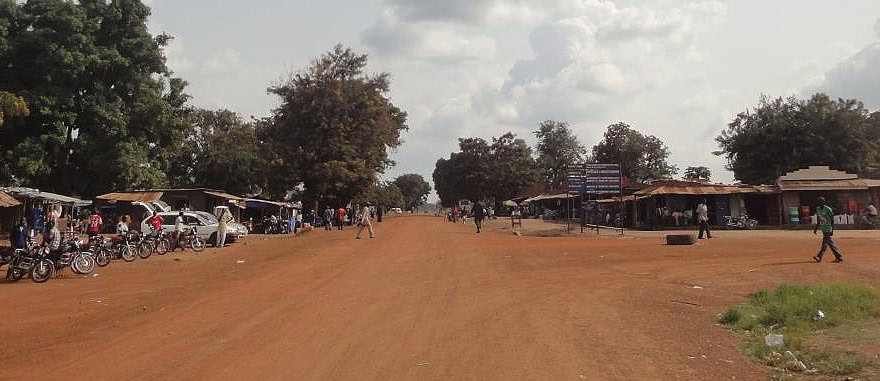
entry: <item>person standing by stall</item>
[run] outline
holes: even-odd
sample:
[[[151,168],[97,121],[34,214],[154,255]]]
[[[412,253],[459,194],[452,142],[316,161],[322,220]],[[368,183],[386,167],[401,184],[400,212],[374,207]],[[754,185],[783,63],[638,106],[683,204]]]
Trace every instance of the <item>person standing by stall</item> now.
[[[816,226],[814,228],[814,236],[820,228],[823,234],[822,246],[818,254],[812,258],[818,263],[821,262],[824,254],[829,247],[830,247],[835,258],[834,263],[839,263],[843,261],[843,258],[832,238],[834,229],[834,213],[830,206],[827,205],[824,197],[819,197],[818,202],[819,205],[816,210],[817,222]]]
[[[226,241],[226,237],[228,230],[228,224],[232,219],[228,211],[225,207],[224,209],[222,209],[220,217],[218,219],[218,224],[217,241],[215,247],[221,248],[225,246]]]
[[[95,237],[100,234],[100,229],[103,222],[102,218],[97,211],[93,211],[93,213],[89,216],[88,221],[88,234],[89,238]]]

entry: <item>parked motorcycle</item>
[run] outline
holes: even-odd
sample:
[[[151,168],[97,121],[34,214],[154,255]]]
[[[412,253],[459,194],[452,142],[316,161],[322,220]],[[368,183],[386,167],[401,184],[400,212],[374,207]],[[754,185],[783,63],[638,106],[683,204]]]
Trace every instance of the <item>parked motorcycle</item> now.
[[[24,249],[16,249],[10,252],[8,256],[3,257],[1,261],[8,264],[7,277],[8,280],[17,281],[21,279],[26,275],[30,275],[32,279],[35,283],[42,283],[50,279],[55,272],[54,264],[49,260],[38,257],[38,247],[30,240],[28,240],[28,248]]]
[[[127,262],[133,262],[137,257],[136,250],[136,246],[133,244],[131,234],[128,234],[124,236],[113,238],[110,242],[110,251],[112,258],[121,259]]]
[[[723,216],[726,221],[725,225],[726,229],[745,230],[754,230],[758,225],[758,221],[750,218],[747,214],[744,214],[740,217]]]
[[[178,239],[178,247],[189,247],[196,252],[200,252],[204,250],[206,246],[206,242],[202,238],[198,236],[196,226],[190,226],[188,231],[181,233]]]
[[[73,272],[79,274],[89,274],[95,270],[96,262],[91,252],[81,250],[82,241],[76,238],[63,242],[58,250],[51,250],[47,247],[43,246],[40,250],[41,256],[52,260],[56,271],[60,271],[65,267],[70,267]]]

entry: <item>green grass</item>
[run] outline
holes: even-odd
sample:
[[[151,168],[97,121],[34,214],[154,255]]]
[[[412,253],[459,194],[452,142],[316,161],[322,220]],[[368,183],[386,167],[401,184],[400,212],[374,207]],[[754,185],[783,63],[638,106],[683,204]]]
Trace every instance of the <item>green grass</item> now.
[[[809,369],[815,369],[819,374],[846,375],[857,373],[870,363],[857,353],[852,351],[828,349],[809,341],[815,331],[850,325],[860,321],[880,318],[880,290],[868,285],[852,283],[832,283],[823,285],[809,286],[784,284],[772,291],[760,291],[750,295],[748,303],[729,308],[720,315],[718,322],[745,336],[744,351],[748,356],[765,365],[794,372],[804,371],[797,362],[801,362]],[[768,333],[783,334],[785,341],[784,346],[772,348],[765,346],[764,338]],[[817,310],[824,311],[826,318],[822,320],[813,320]],[[787,350],[795,356],[787,355]]]

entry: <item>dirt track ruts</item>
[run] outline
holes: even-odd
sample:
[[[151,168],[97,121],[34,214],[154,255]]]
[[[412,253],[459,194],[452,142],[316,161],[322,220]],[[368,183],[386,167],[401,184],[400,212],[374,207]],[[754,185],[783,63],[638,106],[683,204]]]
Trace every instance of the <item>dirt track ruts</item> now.
[[[65,275],[40,286],[28,281],[0,284],[0,303],[4,308],[0,325],[0,378],[133,380],[267,379],[290,380],[347,379],[570,380],[766,379],[766,372],[741,356],[736,339],[714,323],[716,314],[758,288],[772,286],[784,280],[808,282],[843,279],[876,281],[880,276],[876,234],[842,232],[836,237],[848,260],[842,265],[809,263],[820,241],[808,232],[716,232],[719,238],[690,247],[667,247],[657,234],[635,234],[622,238],[557,238],[519,237],[497,231],[474,235],[472,225],[453,225],[432,217],[397,217],[378,225],[379,239],[354,241],[354,231],[316,231],[299,238],[252,236],[230,248],[196,254],[179,252],[130,264],[115,262],[90,276]]]

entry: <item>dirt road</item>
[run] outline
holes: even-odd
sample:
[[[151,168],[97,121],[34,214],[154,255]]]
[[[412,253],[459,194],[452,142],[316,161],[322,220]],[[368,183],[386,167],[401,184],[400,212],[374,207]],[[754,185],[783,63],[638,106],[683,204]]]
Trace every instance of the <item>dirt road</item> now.
[[[747,361],[739,352],[737,341],[714,323],[717,313],[756,289],[788,280],[807,282],[838,279],[880,280],[877,233],[840,232],[836,238],[847,256],[844,265],[809,263],[820,240],[807,232],[716,232],[718,238],[690,247],[664,247],[658,234],[636,234],[623,237],[583,238],[518,237],[498,230],[474,234],[472,225],[453,225],[431,217],[397,217],[378,225],[379,239],[354,241],[354,231],[316,231],[299,238],[253,236],[229,249],[171,254],[129,264],[118,262],[97,270],[98,276],[75,276],[69,272],[40,286],[29,281],[0,284],[0,305],[4,306],[0,326],[0,379],[177,380],[257,379],[280,380],[400,379],[421,380],[695,380],[766,379],[765,371]]]

